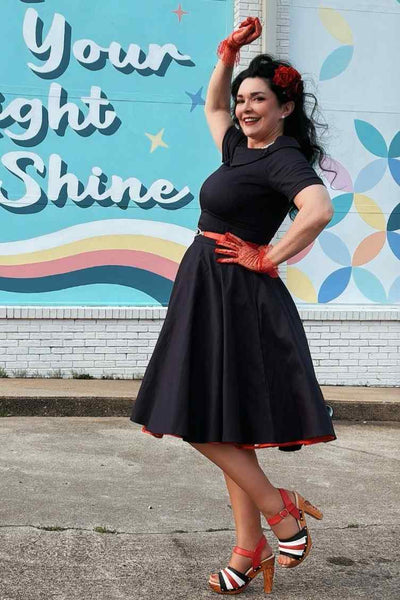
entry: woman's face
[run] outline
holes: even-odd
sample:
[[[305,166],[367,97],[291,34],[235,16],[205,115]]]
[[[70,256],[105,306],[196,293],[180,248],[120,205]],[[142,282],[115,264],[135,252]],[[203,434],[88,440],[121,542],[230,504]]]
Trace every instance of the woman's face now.
[[[248,77],[242,81],[237,93],[235,115],[244,134],[255,141],[262,141],[269,138],[283,133],[283,121],[282,116],[291,113],[288,109],[288,102],[280,107],[276,96],[271,90],[266,79],[258,77]]]

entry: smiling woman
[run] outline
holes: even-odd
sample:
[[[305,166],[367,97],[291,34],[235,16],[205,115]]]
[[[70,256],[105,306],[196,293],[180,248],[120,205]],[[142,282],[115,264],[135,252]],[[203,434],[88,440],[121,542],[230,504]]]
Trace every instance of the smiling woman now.
[[[222,154],[222,165],[205,180],[200,191],[201,213],[198,224],[198,234],[183,256],[174,284],[166,317],[132,411],[131,420],[141,424],[143,432],[159,438],[166,434],[182,438],[220,468],[224,475],[233,508],[237,540],[229,565],[209,578],[211,590],[221,594],[240,593],[258,573],[263,573],[265,592],[271,593],[275,558],[262,530],[262,514],[279,540],[279,565],[293,568],[305,559],[311,547],[311,538],[305,522],[305,512],[320,520],[322,513],[299,494],[273,486],[258,464],[255,450],[274,447],[286,451],[298,451],[305,445],[333,441],[336,436],[315,373],[304,329],[292,297],[279,276],[278,265],[313,241],[331,218],[331,204],[325,185],[310,163],[319,147],[314,144],[311,121],[304,130],[303,87],[298,71],[264,54],[254,59],[247,70],[239,74],[232,85],[233,112],[230,107],[231,77],[239,48],[257,38],[261,32],[259,20],[249,16],[218,48],[220,59],[211,77],[205,106],[207,121],[212,135]],[[288,233],[273,247],[270,242],[301,193],[301,209]]]
[[[244,134],[248,137],[248,147],[257,149],[266,147],[274,142],[278,136],[283,134],[283,125],[280,121],[290,114],[294,108],[294,101],[286,103],[284,107],[280,107],[276,96],[271,90],[266,80],[259,77],[247,78],[241,83],[236,99],[236,106],[235,115],[239,122]]]
[[[275,59],[270,54],[261,54],[254,58],[246,69],[240,72],[230,85],[230,92],[233,102],[232,108],[229,101],[225,107],[230,113],[232,122],[248,137],[248,148],[260,148],[272,142],[282,135],[289,136],[296,140],[304,157],[311,167],[316,164],[324,171],[331,171],[324,166],[326,154],[317,136],[317,128],[327,129],[327,125],[322,124],[312,118],[318,106],[317,98],[304,90],[304,83],[299,72],[287,61]],[[291,202],[289,214],[292,220],[299,210],[295,203]],[[308,116],[307,101],[312,99],[314,103],[310,116]],[[259,119],[254,124],[244,121],[248,117]],[[329,214],[333,208],[327,209],[327,196],[325,195],[325,211]]]

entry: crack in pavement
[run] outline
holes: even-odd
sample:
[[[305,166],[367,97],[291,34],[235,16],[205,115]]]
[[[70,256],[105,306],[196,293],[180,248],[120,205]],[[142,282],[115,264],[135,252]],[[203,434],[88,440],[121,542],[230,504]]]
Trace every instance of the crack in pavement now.
[[[164,532],[155,531],[153,532],[134,532],[116,531],[98,532],[93,529],[77,527],[61,527],[58,529],[52,530],[46,528],[51,526],[45,526],[6,524],[1,524],[0,529],[7,528],[30,528],[48,533],[58,533],[66,531],[86,531],[92,533],[96,533],[100,535],[135,535],[139,536],[152,535],[168,535],[185,534],[204,533],[235,532],[235,528],[222,528],[199,530],[176,530]],[[390,522],[392,523],[379,523],[359,524],[355,526],[334,526],[320,527],[319,531],[343,530],[364,529],[375,527],[398,527],[400,524]],[[268,532],[272,530],[267,529],[263,530]]]
[[[337,444],[335,444],[335,448],[345,449],[350,451],[362,453],[370,455],[381,458],[386,458],[391,461],[395,460],[395,461],[399,462],[400,460],[400,459],[379,454],[355,448],[348,447]]]

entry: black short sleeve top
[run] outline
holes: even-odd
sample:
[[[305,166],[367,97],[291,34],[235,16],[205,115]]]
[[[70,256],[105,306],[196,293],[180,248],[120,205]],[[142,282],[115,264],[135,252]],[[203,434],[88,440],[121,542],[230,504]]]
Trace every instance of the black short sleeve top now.
[[[313,184],[324,184],[304,155],[297,140],[291,136],[281,135],[267,149],[251,149],[247,147],[247,137],[233,124],[226,132],[222,144],[222,165],[205,180],[200,190],[200,201],[201,213],[198,225],[199,229],[221,232],[230,231],[249,241],[266,244],[271,240],[287,214],[294,198],[303,188]]]

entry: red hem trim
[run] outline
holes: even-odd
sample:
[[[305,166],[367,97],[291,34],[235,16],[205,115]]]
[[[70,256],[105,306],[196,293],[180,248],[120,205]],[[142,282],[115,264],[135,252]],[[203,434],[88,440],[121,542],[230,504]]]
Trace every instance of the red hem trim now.
[[[320,436],[304,440],[300,440],[281,443],[271,443],[249,444],[242,444],[231,442],[207,442],[213,444],[231,444],[239,448],[244,449],[255,449],[267,447],[287,446],[299,444],[306,445],[310,445],[316,443],[332,441],[336,439],[336,435],[327,435],[323,436]],[[165,435],[169,435],[178,438],[182,439],[182,436],[168,433],[164,434],[158,433],[154,433],[149,430],[143,424],[141,431],[144,433],[150,434],[152,436],[161,439]]]

